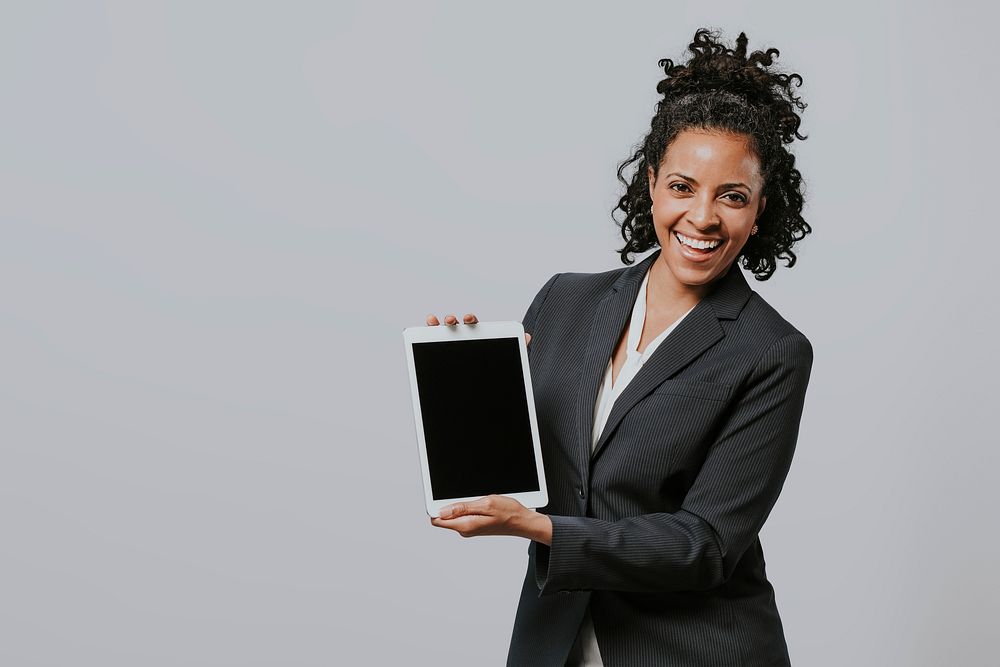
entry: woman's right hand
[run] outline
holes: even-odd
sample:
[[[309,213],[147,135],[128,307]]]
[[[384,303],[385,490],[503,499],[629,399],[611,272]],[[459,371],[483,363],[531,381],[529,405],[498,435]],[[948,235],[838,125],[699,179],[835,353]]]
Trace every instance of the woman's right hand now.
[[[453,314],[449,314],[445,316],[444,321],[445,325],[452,326],[459,323],[458,318]],[[462,320],[466,324],[473,324],[478,323],[477,317],[471,313],[467,313]],[[426,323],[429,326],[436,326],[440,324],[440,320],[433,314],[427,316]],[[527,333],[525,333],[526,344],[530,343],[531,335]]]

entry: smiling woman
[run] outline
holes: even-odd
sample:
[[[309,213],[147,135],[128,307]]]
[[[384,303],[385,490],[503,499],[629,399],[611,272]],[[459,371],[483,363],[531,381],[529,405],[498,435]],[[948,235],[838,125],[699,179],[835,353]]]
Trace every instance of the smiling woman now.
[[[763,181],[758,161],[746,137],[734,133],[688,129],[677,133],[658,169],[647,167],[647,172],[653,229],[660,247],[664,250],[654,270],[653,280],[664,287],[675,302],[694,305],[721,274],[725,272],[743,249],[750,235],[758,232],[756,222],[765,209],[766,198],[763,194]],[[669,271],[661,278],[659,268],[665,264]]]
[[[523,317],[550,504],[533,512],[512,498],[495,495],[455,505],[430,523],[468,536],[511,535],[529,539],[528,561],[507,657],[508,666],[777,666],[790,664],[773,588],[767,578],[759,533],[779,495],[791,463],[813,360],[812,343],[750,287],[739,265],[766,281],[782,257],[794,265],[793,245],[811,230],[802,217],[801,177],[784,145],[798,136],[800,101],[790,90],[798,74],[785,75],[770,68],[777,49],[749,53],[743,32],[730,50],[709,30],[699,30],[689,48],[694,56],[684,65],[661,60],[667,76],[657,88],[663,96],[642,146],[617,169],[626,191],[613,212],[623,210],[621,259],[627,268],[591,273],[556,273],[541,287]],[[633,267],[630,254],[658,249]],[[443,323],[456,326],[460,320],[449,313]],[[622,172],[634,165],[631,181]],[[465,324],[479,321],[469,312]]]
[[[641,253],[657,244],[666,249],[660,221],[679,210],[677,206],[661,206],[654,187],[661,172],[671,180],[663,186],[681,194],[692,194],[709,187],[708,197],[719,198],[735,211],[751,208],[758,224],[753,238],[744,237],[745,243],[731,243],[725,264],[738,256],[759,281],[771,277],[781,257],[790,269],[797,259],[791,248],[812,230],[801,214],[804,202],[801,173],[795,168],[795,157],[784,145],[806,137],[798,133],[801,120],[796,110],[807,106],[792,90],[803,82],[801,76],[769,70],[779,52],[773,48],[747,54],[747,36],[741,32],[734,51],[716,41],[718,34],[699,29],[689,48],[694,55],[688,63],[676,64],[669,58],[658,61],[667,75],[656,88],[664,97],[658,102],[648,135],[635,153],[618,167],[618,178],[628,189],[615,208],[626,215],[619,225],[626,244],[619,252],[626,264],[631,253]],[[706,174],[716,180],[708,182],[691,173],[696,165],[711,171]],[[707,134],[714,138],[701,138],[700,147],[693,147],[690,133]],[[711,210],[691,211],[692,223]],[[710,237],[692,228],[687,230],[694,239]],[[637,167],[630,181],[623,174],[632,165]],[[727,164],[714,162],[709,153],[714,153]],[[765,213],[765,204],[770,197],[771,203]]]

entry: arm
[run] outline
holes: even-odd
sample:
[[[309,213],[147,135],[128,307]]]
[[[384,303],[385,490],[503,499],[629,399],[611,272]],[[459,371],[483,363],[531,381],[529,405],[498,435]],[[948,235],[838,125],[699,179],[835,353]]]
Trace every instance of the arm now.
[[[811,343],[797,331],[777,340],[761,357],[749,379],[746,390],[709,452],[679,511],[645,514],[614,521],[572,516],[552,516],[551,546],[536,544],[536,578],[541,596],[558,591],[604,589],[645,592],[713,589],[728,580],[740,558],[758,534],[777,499],[791,463],[813,359]]]

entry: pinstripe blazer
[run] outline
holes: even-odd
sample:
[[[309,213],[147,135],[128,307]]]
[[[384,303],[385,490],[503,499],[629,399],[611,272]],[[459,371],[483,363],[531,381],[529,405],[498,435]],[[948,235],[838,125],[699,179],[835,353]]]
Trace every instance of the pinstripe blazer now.
[[[550,502],[538,510],[549,515],[553,526],[551,545],[529,541],[527,568],[512,633],[507,666],[564,666],[588,604],[605,667],[771,667],[790,664],[782,627],[758,535],[779,494],[792,460],[813,357],[811,342],[752,289],[736,262],[656,349],[615,402],[601,435],[591,452],[594,404],[603,372],[627,324],[643,277],[660,249],[635,265],[600,273],[557,273],[545,283],[526,311],[522,324],[532,336],[528,354]]]

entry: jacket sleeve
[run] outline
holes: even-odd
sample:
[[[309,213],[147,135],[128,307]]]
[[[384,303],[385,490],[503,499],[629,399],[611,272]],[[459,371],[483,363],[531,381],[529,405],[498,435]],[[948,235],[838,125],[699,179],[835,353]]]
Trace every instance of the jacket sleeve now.
[[[533,335],[540,311],[549,291],[556,280],[561,274],[557,273],[550,278],[547,281],[538,292],[529,306],[522,319],[522,324],[526,333]],[[531,347],[529,343],[528,347],[529,351]]]
[[[553,525],[551,546],[536,542],[535,575],[541,596],[555,592],[600,589],[643,592],[707,590],[727,582],[743,554],[756,538],[777,499],[792,460],[813,359],[812,345],[804,335],[796,331],[777,340],[759,359],[733,411],[721,429],[679,511],[644,514],[613,521],[585,517],[549,515]]]

